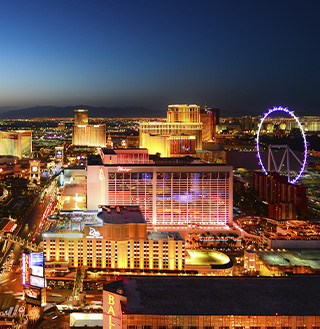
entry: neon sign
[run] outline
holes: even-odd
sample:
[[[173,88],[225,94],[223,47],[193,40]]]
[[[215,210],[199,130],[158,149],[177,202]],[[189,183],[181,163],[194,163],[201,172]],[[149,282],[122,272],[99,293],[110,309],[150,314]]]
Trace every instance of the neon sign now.
[[[23,253],[22,256],[22,283],[24,286],[28,284],[29,282],[29,254]]]
[[[89,227],[89,236],[86,237],[89,238],[103,238],[103,236],[101,236],[101,233],[93,228],[94,227]]]
[[[121,166],[118,166],[117,168],[117,172],[129,172],[133,169],[129,168],[125,168]]]

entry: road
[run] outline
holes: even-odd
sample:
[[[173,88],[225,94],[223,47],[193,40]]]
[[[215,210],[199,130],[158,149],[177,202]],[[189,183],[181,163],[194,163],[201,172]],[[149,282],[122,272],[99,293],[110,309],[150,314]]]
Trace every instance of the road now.
[[[19,245],[10,242],[2,262],[0,264],[0,271],[3,270],[0,274],[0,309],[6,310],[11,306],[15,306],[16,304],[21,302],[22,287],[21,266],[20,261],[23,248]],[[41,230],[45,223],[45,219],[51,212],[53,210],[56,198],[56,178],[37,198],[34,202],[33,207],[29,214],[22,220],[22,224],[17,234],[19,236],[30,241],[34,239],[36,243],[40,243],[41,234]],[[12,263],[11,268],[8,263]],[[10,254],[9,262],[7,259]],[[6,264],[4,268],[3,267],[6,261]],[[11,269],[8,271],[4,269]]]

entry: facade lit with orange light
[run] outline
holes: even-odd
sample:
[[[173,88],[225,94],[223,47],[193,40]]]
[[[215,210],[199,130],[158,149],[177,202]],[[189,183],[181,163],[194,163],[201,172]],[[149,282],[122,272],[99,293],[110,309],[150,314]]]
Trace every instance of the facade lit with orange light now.
[[[88,110],[86,109],[78,109],[74,110],[74,125],[88,125]]]
[[[147,164],[135,165],[131,164],[123,165],[104,165],[99,158],[88,157],[87,176],[87,210],[97,209],[100,204],[115,205],[139,205],[142,212],[147,221],[150,228],[163,230],[174,227],[190,227],[215,228],[219,226],[232,225],[233,217],[233,175],[231,166],[206,164],[165,165]]]
[[[0,155],[9,155],[16,156],[20,158],[30,156],[32,152],[32,131],[26,130],[19,130],[17,131],[12,131],[0,132]]]
[[[162,157],[177,156],[189,154],[195,154],[195,150],[202,150],[202,124],[200,120],[200,107],[196,105],[188,105],[169,105],[167,113],[167,122],[140,122],[139,139],[139,147],[146,148],[148,149],[150,154],[160,153]]]
[[[91,268],[142,270],[161,270],[166,271],[175,270],[182,271],[185,266],[185,242],[181,235],[177,232],[147,232],[147,226],[146,222],[137,206],[111,207],[102,206],[97,216],[102,221],[102,225],[86,225],[83,232],[45,232],[43,235],[43,242],[45,258],[46,262],[61,261],[69,261],[69,267],[87,266]]]
[[[82,125],[74,126],[73,129],[73,145],[78,146],[86,146],[101,147],[105,147],[106,145],[106,125],[104,124],[101,124],[97,125]]]
[[[203,109],[201,109],[200,114],[200,120],[203,126],[202,135],[202,141],[205,142],[212,142],[214,138],[216,126],[216,115],[214,111],[206,107]]]
[[[74,111],[75,114],[73,130],[72,144],[76,146],[106,147],[106,124],[88,125],[88,110],[83,109],[79,109]]]

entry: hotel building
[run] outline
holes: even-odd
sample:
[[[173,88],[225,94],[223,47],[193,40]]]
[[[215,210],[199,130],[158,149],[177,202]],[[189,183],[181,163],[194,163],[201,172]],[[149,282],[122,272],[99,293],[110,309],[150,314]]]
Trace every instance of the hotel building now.
[[[0,155],[9,155],[16,156],[20,158],[30,156],[32,152],[32,130],[19,130],[17,131],[12,131],[0,132]]]
[[[269,278],[245,277],[216,278],[204,277],[200,278],[180,277],[144,277],[128,278],[105,285],[103,293],[103,329],[111,329],[232,329],[315,329],[320,327],[320,306],[319,302],[320,276],[295,276],[288,278]]]
[[[88,125],[88,110],[86,109],[78,109],[74,110],[74,125]]]
[[[183,104],[185,105],[169,105],[167,113],[167,122],[140,122],[139,139],[139,147],[148,149],[150,154],[160,153],[162,157],[179,156],[189,154],[195,154],[196,150],[202,150],[202,124],[200,120],[200,106]]]
[[[153,163],[145,164],[132,164],[120,165],[102,163],[101,156],[88,156],[87,173],[87,210],[97,209],[99,205],[139,205],[149,227],[155,229],[168,229],[168,227],[190,227],[217,228],[232,225],[233,215],[233,174],[231,166],[200,163],[193,161],[186,161],[183,157],[180,162],[175,158],[164,159],[162,164]]]
[[[106,147],[106,124],[90,125],[88,123],[88,110],[78,109],[80,110],[75,110],[75,116],[73,130],[73,142],[72,140],[73,145],[78,146]]]
[[[43,233],[43,242],[45,259],[46,263],[51,262],[69,262],[69,267],[73,267],[86,266],[90,268],[117,269],[124,269],[140,271],[173,271],[171,270],[182,271],[185,267],[185,242],[182,236],[177,232],[147,232],[147,224],[138,206],[118,206],[112,207],[102,206],[99,210],[97,217],[98,224],[86,224],[83,232],[75,232],[71,231],[61,232],[47,232]]]
[[[214,139],[215,132],[216,126],[216,114],[214,110],[210,109],[206,106],[205,107],[205,108],[200,110],[200,120],[202,124],[203,128],[202,133],[202,141],[205,142],[212,142]]]

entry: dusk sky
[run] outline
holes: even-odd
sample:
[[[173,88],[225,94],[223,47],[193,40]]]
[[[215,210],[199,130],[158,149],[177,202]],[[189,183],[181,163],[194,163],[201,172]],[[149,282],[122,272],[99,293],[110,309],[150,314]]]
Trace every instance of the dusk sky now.
[[[247,111],[258,114],[275,105],[288,106],[299,114],[320,113],[320,1],[243,0],[225,1],[212,0],[204,1],[160,1],[54,0],[1,1],[0,9],[0,110],[12,108],[40,105],[53,105],[62,106],[82,104],[97,106],[143,106],[158,110],[166,109],[168,104],[189,103],[217,107],[222,110],[243,113]]]

